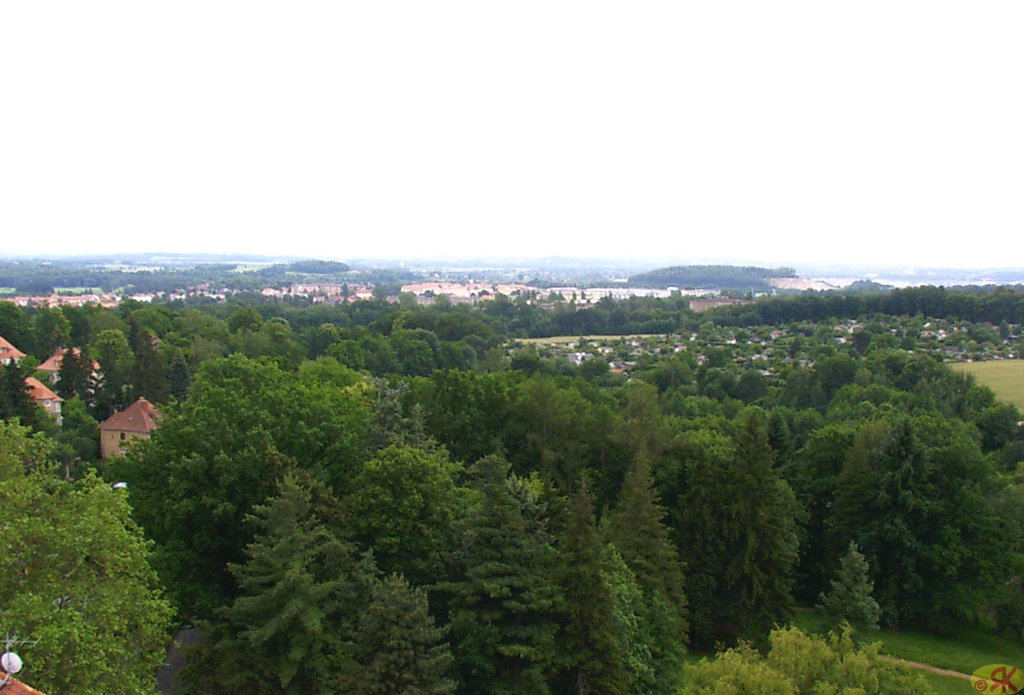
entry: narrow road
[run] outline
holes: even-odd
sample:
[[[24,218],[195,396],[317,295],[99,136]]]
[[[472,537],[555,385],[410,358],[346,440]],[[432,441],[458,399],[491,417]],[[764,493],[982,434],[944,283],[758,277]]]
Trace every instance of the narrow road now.
[[[195,645],[201,640],[202,632],[198,628],[190,627],[182,627],[177,633],[168,650],[164,665],[157,671],[157,693],[175,693],[179,688],[174,679],[185,663],[184,650]]]

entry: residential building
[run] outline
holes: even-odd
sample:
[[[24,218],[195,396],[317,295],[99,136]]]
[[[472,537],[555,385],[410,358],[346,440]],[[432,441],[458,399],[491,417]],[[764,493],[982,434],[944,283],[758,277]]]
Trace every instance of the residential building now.
[[[48,382],[55,383],[59,380],[59,374],[64,356],[68,353],[68,348],[58,348],[53,355],[37,367],[37,371],[43,371],[49,374]],[[92,362],[92,370],[94,378],[98,373],[99,369],[99,365],[94,359]],[[81,356],[81,352],[79,348],[70,348],[76,356]]]
[[[100,424],[100,456],[105,459],[114,456],[123,454],[128,444],[132,441],[138,439],[148,439],[152,431],[159,426],[160,414],[148,400],[141,397],[122,411],[116,412]]]
[[[61,404],[64,400],[40,381],[34,377],[29,376],[25,380],[31,397],[37,405],[53,416],[58,426],[62,424]]]
[[[16,364],[26,355],[0,335],[0,364],[7,366],[12,363]]]

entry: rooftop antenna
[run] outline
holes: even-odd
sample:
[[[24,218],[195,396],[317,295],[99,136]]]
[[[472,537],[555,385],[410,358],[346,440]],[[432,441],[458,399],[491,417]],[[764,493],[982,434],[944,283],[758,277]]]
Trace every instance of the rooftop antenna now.
[[[0,655],[0,689],[2,689],[11,682],[12,677],[22,669],[23,661],[17,653],[11,650],[13,646],[32,645],[36,644],[40,640],[32,639],[23,639],[11,634],[10,632],[6,632],[4,636],[4,647],[2,655]]]

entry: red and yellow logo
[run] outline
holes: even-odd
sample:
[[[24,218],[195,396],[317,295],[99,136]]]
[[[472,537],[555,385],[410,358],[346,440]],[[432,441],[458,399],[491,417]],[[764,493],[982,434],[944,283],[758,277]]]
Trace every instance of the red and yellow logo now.
[[[1024,686],[1024,673],[1015,667],[1002,664],[992,664],[977,669],[971,677],[972,687],[976,693],[1018,693]]]

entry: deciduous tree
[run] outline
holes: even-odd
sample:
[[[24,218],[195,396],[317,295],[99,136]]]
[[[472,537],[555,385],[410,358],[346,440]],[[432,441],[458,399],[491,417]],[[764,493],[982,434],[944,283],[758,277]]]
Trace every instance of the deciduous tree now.
[[[140,529],[131,520],[127,494],[89,475],[74,483],[56,477],[51,445],[41,436],[31,437],[23,427],[0,423],[0,505],[4,510],[4,549],[0,556],[0,601],[4,629],[38,640],[20,650],[33,685],[46,692],[71,692],[89,695],[132,695],[152,691],[156,669],[163,661],[172,608],[162,597],[156,577],[149,564],[149,549]]]

